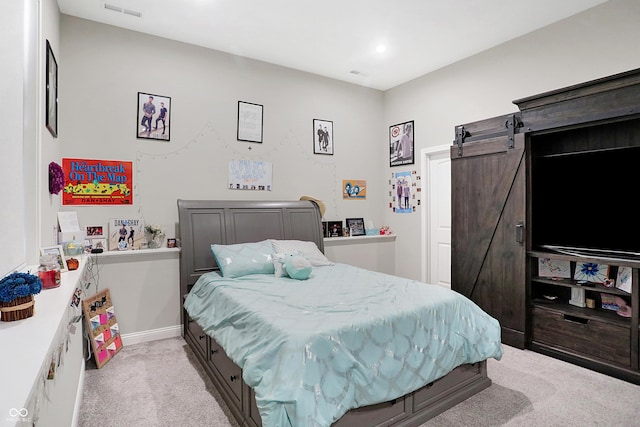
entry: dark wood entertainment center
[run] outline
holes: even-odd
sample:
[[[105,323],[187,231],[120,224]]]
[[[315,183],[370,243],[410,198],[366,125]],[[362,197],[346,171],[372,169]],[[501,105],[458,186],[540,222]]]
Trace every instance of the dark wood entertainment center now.
[[[640,186],[640,73],[638,69],[517,100],[518,112],[455,127],[455,140],[450,152],[452,177],[452,288],[473,300],[501,323],[503,343],[519,348],[526,348],[635,383],[640,384],[640,282],[640,255],[640,232],[630,208]],[[616,279],[620,267],[631,267],[632,292],[598,284],[582,283],[574,279],[575,267],[582,262],[609,266],[608,277]],[[541,277],[538,271],[539,259],[569,262],[571,278]],[[619,298],[631,308],[631,317],[624,317],[609,309],[602,308],[601,300],[608,295]],[[574,293],[595,301],[595,308],[583,307],[570,302]],[[571,246],[572,250],[554,250],[551,246]]]

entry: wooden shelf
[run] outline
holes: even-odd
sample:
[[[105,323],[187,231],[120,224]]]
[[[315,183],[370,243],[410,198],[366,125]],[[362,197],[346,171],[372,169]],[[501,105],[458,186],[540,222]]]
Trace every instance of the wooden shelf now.
[[[614,287],[607,287],[598,283],[578,284],[578,281],[570,279],[555,279],[544,277],[536,276],[532,278],[532,282],[543,283],[555,286],[560,286],[572,288],[578,288],[583,289],[587,292],[597,292],[622,296],[630,297],[631,294]]]

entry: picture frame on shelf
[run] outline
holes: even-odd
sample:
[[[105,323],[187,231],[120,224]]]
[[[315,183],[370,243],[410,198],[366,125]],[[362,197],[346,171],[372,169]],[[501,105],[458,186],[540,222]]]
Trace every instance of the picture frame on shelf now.
[[[85,227],[86,233],[86,237],[89,239],[93,239],[103,237],[105,236],[105,232],[106,226],[102,225],[91,225]]]
[[[137,139],[148,139],[155,140],[170,141],[170,134],[171,128],[170,124],[171,112],[171,97],[142,92],[138,92],[136,135]],[[162,129],[158,128],[162,124]]]
[[[538,258],[538,274],[540,277],[555,278],[564,278],[571,279],[570,260],[561,260],[550,258]]]
[[[342,221],[328,221],[328,232],[327,237],[342,237],[343,235],[343,226]]]
[[[596,283],[603,283],[608,278],[609,274],[609,265],[604,264],[600,264],[589,262],[577,262],[574,274],[574,280],[581,281]]]
[[[313,119],[313,150],[314,154],[327,155],[334,155],[333,123],[333,121],[317,119]]]
[[[246,102],[242,101],[238,101],[237,134],[237,140],[240,141],[262,143],[263,141],[263,105]]]
[[[176,240],[175,238],[168,238],[167,241],[167,248],[173,248],[177,247]]]
[[[414,142],[414,122],[413,120],[389,126],[389,141],[390,167],[414,164],[415,163]]]
[[[54,255],[57,259],[58,263],[60,267],[60,272],[69,272],[65,259],[64,250],[62,245],[52,245],[50,246],[45,246],[40,248],[41,255]]]
[[[99,238],[94,238],[90,239],[92,249],[101,249],[106,252],[108,249],[108,244],[107,239],[106,237],[103,237]]]
[[[45,123],[47,128],[55,139],[58,137],[58,65],[49,40],[46,40],[46,118]]]
[[[363,218],[346,218],[345,223],[346,221],[346,227],[349,231],[350,236],[361,236],[366,235],[366,232]]]
[[[618,266],[617,278],[615,284],[615,288],[619,289],[628,293],[632,292],[632,267]]]

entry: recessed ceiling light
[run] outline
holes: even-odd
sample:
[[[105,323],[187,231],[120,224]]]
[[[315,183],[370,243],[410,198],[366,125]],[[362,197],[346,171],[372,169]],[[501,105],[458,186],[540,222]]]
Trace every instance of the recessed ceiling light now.
[[[382,53],[386,51],[386,46],[384,44],[380,44],[376,47],[376,51],[379,53]]]

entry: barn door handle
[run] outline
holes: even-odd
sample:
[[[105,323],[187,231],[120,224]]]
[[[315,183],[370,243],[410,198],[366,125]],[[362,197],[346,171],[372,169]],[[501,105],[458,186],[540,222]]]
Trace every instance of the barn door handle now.
[[[524,223],[523,221],[519,221],[516,226],[516,241],[521,245],[523,244],[524,240]]]

